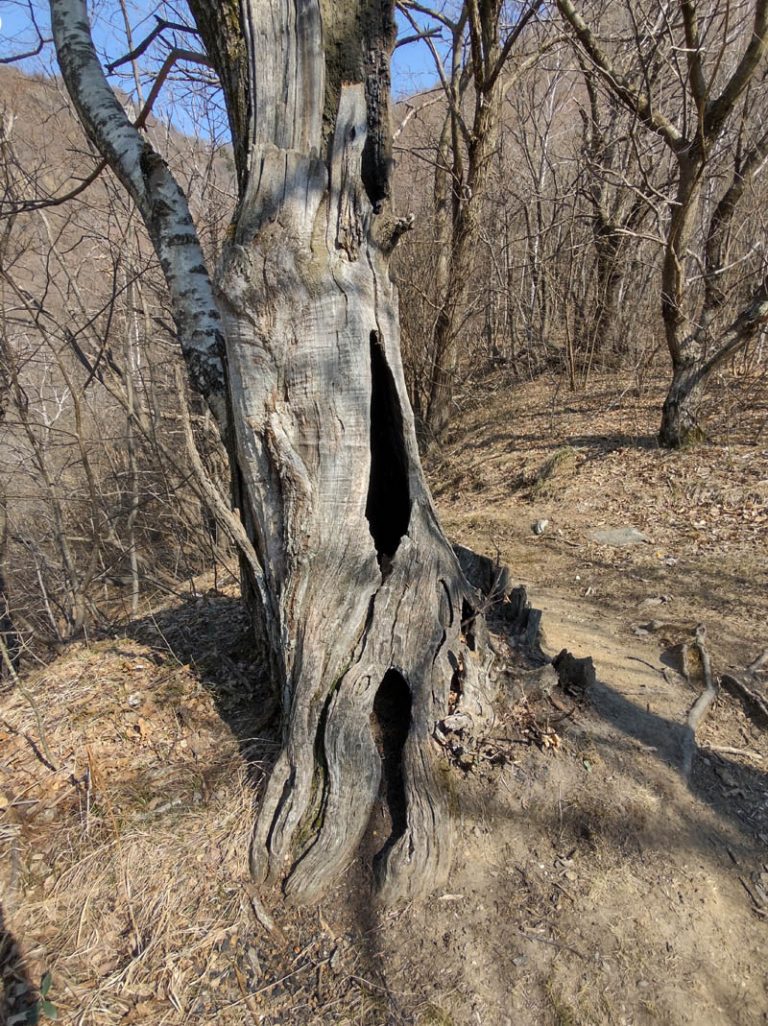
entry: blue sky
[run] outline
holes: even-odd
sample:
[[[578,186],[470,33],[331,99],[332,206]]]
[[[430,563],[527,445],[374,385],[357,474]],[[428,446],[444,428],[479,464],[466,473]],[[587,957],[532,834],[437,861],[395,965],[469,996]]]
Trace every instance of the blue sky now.
[[[36,46],[38,37],[33,24],[32,13],[45,37],[50,36],[48,3],[43,0],[0,0],[0,59],[29,51]],[[393,91],[397,97],[407,95],[433,86],[437,80],[431,55],[422,41],[396,50],[392,63]],[[104,61],[113,60],[127,52],[126,33],[119,5],[112,0],[93,0],[90,6],[96,43]],[[167,104],[156,108],[156,115],[168,116],[170,102],[174,107],[174,124],[182,130],[189,131],[193,122],[203,120],[197,129],[206,135],[214,131],[212,118],[207,128],[203,101],[180,75],[166,87]],[[145,37],[155,24],[154,14],[163,12],[169,20],[179,20],[173,9],[186,11],[186,4],[177,5],[153,3],[148,0],[129,0],[128,7],[132,28],[134,45]],[[55,73],[56,67],[52,46],[47,45],[40,54],[24,61],[21,65],[27,71]],[[114,83],[127,92],[133,89],[132,77],[126,74],[112,77]],[[412,34],[413,30],[399,14],[398,22],[403,36]],[[417,14],[417,21],[424,27],[430,26],[429,19]],[[179,36],[179,45],[184,45],[184,34]],[[190,108],[185,114],[180,113],[186,107]]]

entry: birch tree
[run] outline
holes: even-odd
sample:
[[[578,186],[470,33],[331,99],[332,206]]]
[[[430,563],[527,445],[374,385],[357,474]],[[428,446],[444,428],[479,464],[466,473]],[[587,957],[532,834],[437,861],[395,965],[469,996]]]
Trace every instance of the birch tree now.
[[[237,511],[242,521],[246,596],[281,701],[284,743],[260,808],[250,857],[256,880],[281,879],[290,897],[316,899],[356,854],[387,766],[392,832],[374,862],[381,891],[387,900],[418,895],[443,881],[449,866],[452,833],[440,750],[431,735],[459,697],[462,710],[479,717],[487,711],[488,665],[478,604],[439,525],[421,468],[400,358],[397,296],[387,269],[392,251],[410,220],[395,218],[390,198],[389,58],[396,39],[392,3],[382,0],[189,0],[194,23],[227,102],[240,199],[215,278],[206,264],[184,194],[166,164],[130,120],[108,83],[95,52],[84,0],[51,0],[52,26],[62,75],[84,128],[132,197],[144,220],[165,274],[179,339],[192,383],[211,405],[230,453]]]

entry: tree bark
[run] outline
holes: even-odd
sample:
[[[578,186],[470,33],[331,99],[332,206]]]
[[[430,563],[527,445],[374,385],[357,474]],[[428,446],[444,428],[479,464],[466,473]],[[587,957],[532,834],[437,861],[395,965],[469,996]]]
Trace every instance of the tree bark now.
[[[674,366],[673,377],[662,408],[662,416],[658,439],[661,446],[665,448],[679,449],[698,444],[705,439],[705,434],[699,423],[699,409],[703,387],[703,383],[699,367],[694,364]]]
[[[252,870],[258,880],[280,880],[291,897],[305,901],[318,899],[357,853],[381,788],[392,830],[375,861],[380,891],[387,900],[415,897],[441,885],[450,865],[452,829],[443,755],[432,734],[460,694],[462,708],[477,719],[490,714],[489,663],[477,600],[440,528],[422,472],[400,358],[397,297],[387,269],[393,245],[405,226],[389,210],[388,67],[394,32],[392,4],[378,0],[245,0],[213,18],[210,3],[190,3],[206,48],[224,84],[239,162],[240,202],[215,285],[215,309],[209,301],[204,266],[195,268],[196,296],[187,291],[172,233],[198,244],[170,171],[119,115],[91,45],[82,0],[52,0],[53,23],[62,71],[87,130],[136,198],[166,269],[182,345],[193,375],[228,424],[241,515],[253,548],[246,584],[283,710],[283,747],[263,798],[251,849]],[[228,415],[222,413],[219,369],[225,374]],[[158,208],[158,190],[175,200],[174,209]],[[226,340],[226,359],[217,345],[218,335]]]
[[[255,546],[265,572],[259,600],[285,716],[284,748],[267,788],[252,848],[252,867],[257,878],[287,876],[286,892],[305,900],[317,898],[357,851],[379,790],[383,763],[399,767],[400,781],[386,780],[387,794],[399,793],[405,808],[389,808],[393,832],[380,853],[379,880],[388,897],[411,897],[434,885],[447,872],[451,838],[438,750],[431,737],[435,724],[446,715],[455,667],[478,660],[462,639],[463,606],[473,600],[438,524],[423,477],[400,359],[396,295],[388,275],[387,239],[380,237],[359,171],[366,137],[366,99],[362,83],[341,86],[329,167],[313,155],[266,150],[258,190],[243,203],[235,243],[227,252],[218,284],[229,351],[229,368],[238,460]],[[377,701],[399,692],[402,759],[388,757],[386,735],[378,752],[371,723]]]
[[[486,96],[473,125],[473,136],[467,148],[467,174],[455,203],[445,288],[436,320],[433,339],[433,363],[430,394],[427,409],[426,422],[430,438],[439,438],[444,432],[451,418],[459,354],[460,332],[466,313],[465,307],[475,263],[479,209],[496,143],[502,90],[498,88]],[[454,133],[454,153],[459,145],[458,133]],[[454,168],[454,183],[461,180]],[[443,174],[442,169],[438,167],[437,174]]]
[[[754,292],[748,303],[718,339],[718,346],[709,358],[701,356],[700,344],[695,340],[689,343],[690,348],[683,351],[683,359],[675,368],[672,385],[664,404],[659,439],[661,446],[672,448],[680,448],[704,440],[705,433],[698,422],[697,412],[705,384],[710,374],[732,357],[768,325],[768,276],[762,282]]]
[[[436,282],[439,308],[432,335],[431,374],[423,428],[426,442],[441,438],[451,418],[457,372],[459,363],[461,329],[467,317],[468,297],[475,263],[480,210],[497,141],[503,99],[514,81],[535,62],[535,55],[521,62],[513,75],[505,72],[512,46],[542,5],[541,0],[532,0],[518,15],[503,44],[500,37],[504,5],[498,0],[463,3],[455,23],[442,12],[428,12],[452,32],[451,76],[447,78],[435,49],[433,53],[448,103],[445,128],[450,125],[450,147],[445,129],[438,147],[435,177],[436,215],[441,245]],[[470,83],[474,91],[472,124],[466,122],[463,109]],[[450,177],[452,205],[449,237],[446,216],[447,183]],[[465,59],[465,29],[471,59]]]

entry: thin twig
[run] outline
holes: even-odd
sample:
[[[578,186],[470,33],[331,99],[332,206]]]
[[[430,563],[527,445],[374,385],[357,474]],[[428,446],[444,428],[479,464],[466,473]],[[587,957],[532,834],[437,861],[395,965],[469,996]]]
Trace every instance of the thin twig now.
[[[39,709],[35,700],[31,694],[23,685],[10,656],[3,636],[0,633],[0,656],[15,687],[29,705],[35,717],[38,730],[40,745],[47,760],[49,770],[57,771],[57,767],[47,743],[46,735]],[[35,747],[31,739],[27,738],[30,742]]]
[[[554,947],[561,950],[567,950],[584,961],[587,961],[586,956],[579,950],[567,944],[543,937],[539,937],[534,935],[528,934],[520,930],[515,930],[517,934],[526,940],[538,942]]]
[[[748,665],[747,669],[749,673],[754,674],[758,673],[765,666],[768,664],[768,648],[766,648],[753,662]]]

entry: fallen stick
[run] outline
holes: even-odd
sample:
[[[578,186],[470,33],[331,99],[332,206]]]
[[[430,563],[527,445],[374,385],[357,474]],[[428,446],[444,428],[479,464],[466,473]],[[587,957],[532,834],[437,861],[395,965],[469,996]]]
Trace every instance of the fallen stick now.
[[[546,945],[554,947],[561,950],[565,950],[575,955],[584,961],[588,960],[586,956],[580,951],[574,947],[568,944],[551,939],[530,934],[518,929],[514,931],[521,937],[530,941],[542,943]]]
[[[747,667],[748,673],[755,674],[762,670],[768,663],[768,647]]]
[[[250,884],[245,886],[245,892],[249,901],[254,916],[259,924],[268,932],[284,940],[284,934],[280,928],[266,909],[257,892],[254,886]]]
[[[719,754],[748,757],[758,761],[762,761],[764,756],[749,749],[726,746],[718,746],[706,744],[703,747],[716,754]]]

